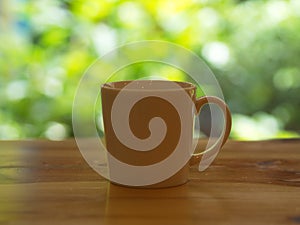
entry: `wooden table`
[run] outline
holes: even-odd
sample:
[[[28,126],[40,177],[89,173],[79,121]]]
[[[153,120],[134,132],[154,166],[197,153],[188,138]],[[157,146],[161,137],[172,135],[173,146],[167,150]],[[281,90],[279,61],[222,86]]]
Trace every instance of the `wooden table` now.
[[[61,224],[65,225],[72,224],[128,224],[132,225],[157,224],[169,225],[202,224],[254,225],[263,224],[300,224],[300,140],[280,140],[257,142],[243,142],[229,141],[209,169],[202,173],[198,172],[196,167],[191,167],[190,180],[187,184],[178,187],[161,189],[133,189],[113,185],[99,176],[85,163],[73,139],[60,142],[38,141],[0,141],[0,224],[27,224],[34,225]]]

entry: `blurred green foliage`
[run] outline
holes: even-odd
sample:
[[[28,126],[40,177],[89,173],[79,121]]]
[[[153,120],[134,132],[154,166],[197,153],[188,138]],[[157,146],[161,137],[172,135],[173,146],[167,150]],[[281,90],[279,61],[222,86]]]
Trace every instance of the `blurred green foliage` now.
[[[174,1],[170,0],[146,1],[90,0],[42,0],[38,1],[22,0],[0,1],[0,139],[11,139],[44,137],[52,139],[61,139],[72,135],[71,111],[76,86],[87,67],[96,59],[115,47],[128,42],[149,39],[164,40],[176,43],[191,49],[208,63],[216,75],[233,114],[233,126],[232,137],[239,139],[258,139],[282,137],[298,137],[300,121],[300,63],[300,0],[243,1],[199,0]],[[173,69],[164,69],[170,79],[176,79],[179,74]]]

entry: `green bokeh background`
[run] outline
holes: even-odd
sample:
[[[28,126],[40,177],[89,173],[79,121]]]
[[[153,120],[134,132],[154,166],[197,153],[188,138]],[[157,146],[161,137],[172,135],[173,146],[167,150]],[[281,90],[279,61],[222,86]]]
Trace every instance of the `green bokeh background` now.
[[[22,0],[0,0],[0,139],[47,138],[57,140],[72,137],[72,104],[77,85],[86,68],[96,59],[119,45],[134,41],[145,40],[164,40],[179,44],[193,51],[207,62],[215,74],[223,90],[225,98],[233,114],[233,127],[231,138],[246,140],[299,137],[300,119],[300,0],[243,1],[221,0],[150,1],[82,0],[42,0],[38,1]],[[185,76],[173,68],[154,65],[137,65],[123,72],[125,79],[134,79],[136,74],[151,75],[160,75],[172,80],[184,80]]]

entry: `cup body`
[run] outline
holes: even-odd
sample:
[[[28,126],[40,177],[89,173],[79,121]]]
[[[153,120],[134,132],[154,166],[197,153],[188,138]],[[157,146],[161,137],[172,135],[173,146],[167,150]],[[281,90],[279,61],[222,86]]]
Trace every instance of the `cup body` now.
[[[169,187],[183,184],[188,181],[189,167],[188,159],[182,166],[176,165],[176,155],[173,161],[168,162],[167,159],[173,154],[175,149],[181,152],[186,152],[186,157],[192,156],[192,149],[195,109],[195,99],[196,87],[192,84],[185,82],[143,80],[131,82],[127,81],[113,82],[102,85],[101,89],[102,109],[104,126],[106,149],[116,159],[124,163],[138,167],[144,167],[158,164],[163,161],[168,164],[166,168],[176,168],[171,176],[154,184],[138,186],[148,188]],[[110,176],[122,179],[144,179],[130,174],[124,174],[121,167],[115,166],[112,160],[108,159],[108,165]],[[136,149],[130,147],[138,138],[141,142]],[[158,145],[154,144],[152,147],[150,137],[159,141]],[[157,177],[165,172],[157,170]],[[158,124],[155,128],[155,122],[150,120],[156,119]],[[163,136],[163,140],[159,140],[159,136]],[[144,145],[142,141],[148,139],[150,142],[145,141]],[[151,149],[138,149],[143,147]],[[124,135],[123,140],[119,137]],[[122,95],[122,99],[117,99]],[[112,178],[112,182],[116,183]],[[128,129],[125,129],[126,125]]]

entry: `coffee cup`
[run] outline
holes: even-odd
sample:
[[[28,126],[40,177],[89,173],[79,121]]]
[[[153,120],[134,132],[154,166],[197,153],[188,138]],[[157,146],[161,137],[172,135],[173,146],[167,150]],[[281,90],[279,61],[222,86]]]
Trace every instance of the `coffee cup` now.
[[[180,185],[188,182],[189,169],[191,165],[200,162],[203,152],[195,153],[195,145],[193,140],[195,117],[199,114],[200,110],[205,104],[212,103],[217,105],[223,113],[225,122],[222,134],[213,147],[204,151],[206,154],[210,151],[215,151],[223,146],[228,138],[231,128],[231,115],[228,107],[224,101],[217,97],[209,96],[196,97],[196,86],[188,82],[180,82],[161,80],[136,80],[134,81],[121,81],[106,83],[101,86],[101,97],[106,149],[108,153],[108,167],[111,182],[122,185],[134,187],[152,188],[169,187]]]

